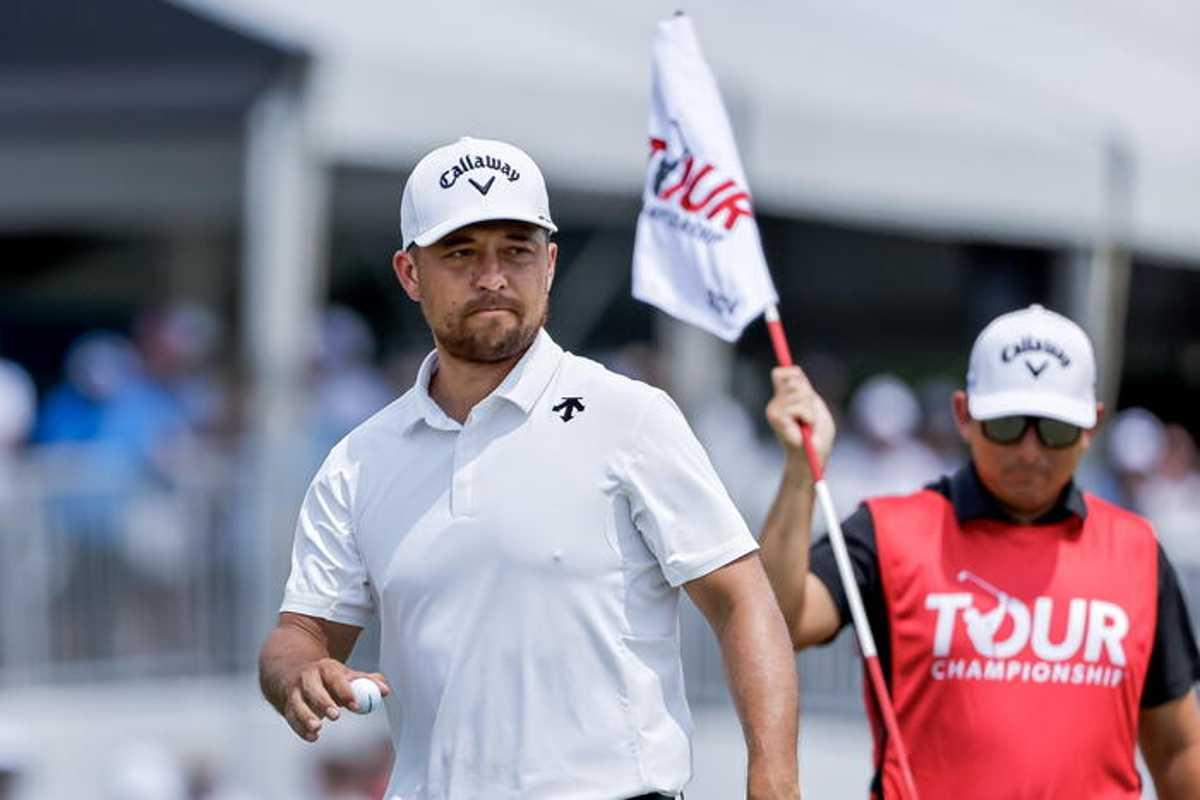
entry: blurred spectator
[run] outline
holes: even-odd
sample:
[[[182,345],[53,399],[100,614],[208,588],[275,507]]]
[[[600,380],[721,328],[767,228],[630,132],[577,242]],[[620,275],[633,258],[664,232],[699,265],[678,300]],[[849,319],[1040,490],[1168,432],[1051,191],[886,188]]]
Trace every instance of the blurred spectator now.
[[[32,581],[45,572],[46,561],[41,543],[29,534],[29,518],[22,503],[28,500],[29,485],[22,474],[21,450],[32,430],[36,411],[36,393],[33,381],[23,368],[12,362],[0,358],[0,569],[0,610],[21,607],[25,595],[20,591],[16,576]],[[25,642],[23,637],[6,628],[0,630],[0,668],[15,660],[15,654]],[[5,731],[0,729],[0,752],[4,748]],[[0,800],[7,796],[0,787]]]
[[[207,434],[228,432],[232,425],[233,412],[228,388],[220,376],[215,360],[223,335],[222,323],[212,311],[194,304],[182,304],[146,313],[140,317],[135,325],[136,336],[149,378],[169,395],[192,430]]]
[[[112,764],[105,783],[103,794],[104,800],[188,800],[187,780],[183,766],[175,755],[163,746],[149,742],[139,742],[127,746],[118,753]]]
[[[1164,454],[1166,446],[1166,436],[1163,424],[1156,415],[1146,409],[1134,407],[1121,412],[1111,421],[1104,443],[1104,455],[1120,486],[1117,502],[1148,516],[1148,511],[1142,504],[1140,494],[1146,481],[1157,468]]]
[[[25,370],[14,362],[0,359],[0,504],[3,504],[15,483],[13,473],[18,452],[32,431],[36,412],[36,391],[33,381]]]
[[[318,765],[318,776],[321,800],[383,800],[392,763],[392,752],[390,742],[382,739],[372,743],[361,742],[352,748],[347,747],[335,748],[325,753]]]
[[[37,441],[45,443],[77,442],[96,444],[95,454],[103,458],[110,478],[116,469],[129,476],[147,469],[161,470],[165,467],[171,447],[191,431],[180,403],[146,371],[144,362],[130,341],[121,335],[105,332],[92,332],[81,337],[68,349],[63,381],[49,392],[35,434]]]
[[[829,483],[838,509],[848,515],[868,496],[905,493],[918,489],[926,482],[943,471],[943,462],[929,447],[915,438],[921,422],[921,408],[915,393],[904,381],[894,375],[882,374],[871,377],[860,386],[850,400],[850,430],[841,437],[829,461]]]
[[[36,407],[36,392],[34,384],[30,376],[19,364],[0,358],[0,448],[7,450],[15,449],[24,443],[32,431]]]
[[[187,779],[189,800],[260,800],[259,795],[220,777],[218,765],[205,761],[200,761],[193,764],[188,773]]]
[[[128,385],[139,368],[138,358],[131,343],[125,337],[105,332],[95,332],[83,335],[72,344],[66,355],[62,381],[49,392],[42,407],[35,431],[35,441],[46,443],[94,441],[101,437],[105,413],[116,395]]]
[[[48,520],[56,536],[48,543],[56,566],[52,591],[52,612],[65,623],[55,628],[55,652],[67,659],[97,658],[126,650],[134,640],[140,645],[159,631],[171,631],[171,612],[180,602],[170,573],[147,576],[144,565],[182,564],[183,508],[163,501],[154,493],[163,491],[191,465],[183,447],[191,441],[191,428],[180,402],[156,379],[129,339],[112,333],[94,331],[79,338],[68,350],[62,382],[49,393],[39,422],[38,437],[44,443],[83,446],[48,454],[59,466],[45,471]],[[177,376],[160,334],[164,326],[139,324],[141,344],[161,375]],[[129,523],[149,517],[153,527],[149,537],[135,535],[149,528]]]
[[[323,453],[355,427],[395,399],[398,394],[373,362],[376,345],[375,338],[366,322],[356,311],[340,306],[332,306],[324,313],[316,357],[315,403],[317,446]]]
[[[1196,443],[1190,433],[1181,426],[1172,423],[1163,429],[1163,448],[1153,471],[1137,489],[1136,502],[1141,511],[1151,520],[1168,554],[1178,561],[1193,565],[1200,565],[1200,471],[1198,471]]]
[[[939,474],[951,474],[963,464],[966,454],[966,450],[958,430],[952,409],[952,395],[960,386],[954,381],[943,377],[927,379],[919,385],[918,392],[922,418],[921,432],[923,439],[942,464]]]
[[[0,721],[0,800],[14,800],[19,794],[22,780],[30,768],[30,753],[24,736],[16,729]]]

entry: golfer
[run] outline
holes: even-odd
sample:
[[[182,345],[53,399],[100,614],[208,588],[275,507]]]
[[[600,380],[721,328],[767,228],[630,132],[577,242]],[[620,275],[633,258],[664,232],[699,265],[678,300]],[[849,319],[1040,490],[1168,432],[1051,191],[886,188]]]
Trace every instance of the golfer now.
[[[348,680],[361,675],[343,665],[364,625],[377,614],[382,629],[381,674],[371,675],[383,689],[396,756],[386,797],[402,800],[618,800],[681,795],[690,775],[690,720],[681,671],[678,611],[682,587],[699,606],[718,638],[748,749],[748,798],[798,798],[796,680],[788,634],[751,536],[679,411],[665,394],[562,350],[543,328],[558,252],[543,177],[529,155],[506,143],[466,138],[431,152],[415,167],[404,189],[401,208],[402,249],[394,255],[394,272],[407,295],[420,305],[435,344],[410,390],[350,434],[331,451],[303,501],[279,624],[264,645],[260,663],[263,692],[300,737],[310,741],[352,701]]]

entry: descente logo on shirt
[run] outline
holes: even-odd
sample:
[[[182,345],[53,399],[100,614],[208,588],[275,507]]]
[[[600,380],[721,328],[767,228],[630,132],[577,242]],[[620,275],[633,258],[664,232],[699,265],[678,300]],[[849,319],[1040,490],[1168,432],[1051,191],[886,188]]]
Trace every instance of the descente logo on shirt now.
[[[1123,681],[1127,662],[1124,644],[1130,625],[1128,613],[1120,605],[1100,599],[1072,598],[1066,604],[1066,623],[1055,617],[1056,599],[1037,596],[1032,609],[1019,599],[1000,592],[996,605],[985,612],[975,607],[975,596],[970,592],[927,593],[924,608],[935,613],[931,673],[935,681],[957,680],[1050,683],[1115,687]],[[964,627],[975,656],[951,655],[954,632],[961,623]],[[1059,615],[1063,604],[1058,601]]]
[[[502,159],[488,155],[480,156],[468,154],[460,158],[455,165],[441,174],[439,184],[444,189],[448,189],[454,186],[460,177],[472,171],[480,169],[489,169],[504,177],[511,183],[519,180],[521,173],[514,167]]]

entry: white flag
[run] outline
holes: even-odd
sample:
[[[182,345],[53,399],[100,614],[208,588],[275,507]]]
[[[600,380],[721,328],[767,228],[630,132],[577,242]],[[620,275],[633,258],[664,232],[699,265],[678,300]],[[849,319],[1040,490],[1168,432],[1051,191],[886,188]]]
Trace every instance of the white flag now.
[[[730,341],[736,340],[746,325],[778,300],[764,257],[749,191],[731,128],[715,80],[701,53],[690,18],[678,15],[659,23],[653,46],[653,74],[650,119],[650,154],[633,259],[633,295],[672,315]]]

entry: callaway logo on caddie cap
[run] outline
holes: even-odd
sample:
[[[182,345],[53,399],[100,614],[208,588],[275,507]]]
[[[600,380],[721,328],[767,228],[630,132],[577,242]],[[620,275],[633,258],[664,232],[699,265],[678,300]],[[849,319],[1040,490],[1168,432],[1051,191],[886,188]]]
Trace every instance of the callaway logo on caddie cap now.
[[[558,230],[551,219],[545,183],[540,170],[530,156],[515,146],[504,142],[464,137],[456,142],[436,149],[420,160],[406,181],[401,204],[401,232],[404,247],[429,245],[457,229],[483,221],[510,220],[531,223],[552,232]]]
[[[967,379],[968,408],[973,419],[984,420],[1015,415],[1041,416],[1088,428],[1096,425],[1095,364],[1091,343],[1084,331],[1068,318],[1036,305],[998,317],[981,332],[972,349]]]
[[[1019,356],[1025,356],[1023,362],[1035,378],[1040,377],[1053,357],[1064,369],[1070,366],[1071,360],[1062,347],[1049,340],[1038,339],[1031,336],[1024,336],[1019,341],[1003,348],[1000,353],[1001,360],[1006,363],[1011,362]],[[1040,358],[1037,356],[1050,356]]]

